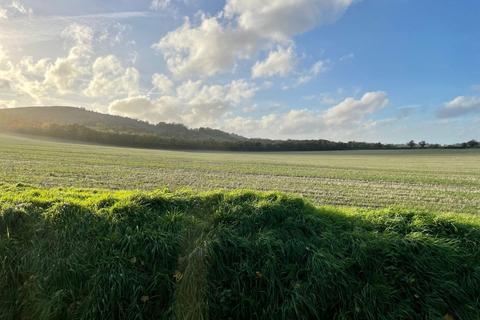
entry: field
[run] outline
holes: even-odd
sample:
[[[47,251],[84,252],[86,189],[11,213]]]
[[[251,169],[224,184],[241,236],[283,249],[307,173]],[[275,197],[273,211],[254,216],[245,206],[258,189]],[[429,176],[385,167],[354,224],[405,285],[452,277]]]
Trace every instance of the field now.
[[[136,189],[149,190],[168,187],[171,191],[186,187],[194,190],[231,189],[275,190],[304,196],[319,205],[378,208],[393,206],[409,209],[418,209],[436,212],[480,213],[480,150],[420,150],[289,153],[238,153],[216,152],[185,152],[120,148],[77,144],[2,135],[0,139],[0,182],[7,184],[20,183],[43,187],[67,187],[113,189]]]
[[[372,319],[441,319],[476,320],[480,317],[480,150],[413,150],[356,152],[266,153],[186,152],[120,148],[0,135],[0,319],[86,319]]]

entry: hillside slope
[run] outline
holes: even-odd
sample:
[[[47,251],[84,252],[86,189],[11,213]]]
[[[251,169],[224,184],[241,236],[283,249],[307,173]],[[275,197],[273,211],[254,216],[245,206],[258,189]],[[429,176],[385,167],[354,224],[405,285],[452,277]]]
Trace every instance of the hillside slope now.
[[[399,149],[408,147],[402,144],[387,144],[355,141],[341,142],[322,139],[296,140],[276,140],[260,138],[247,138],[234,134],[215,129],[207,128],[190,129],[181,124],[162,123],[154,124],[143,121],[100,113],[72,107],[25,107],[27,108],[0,109],[0,131],[4,131],[29,135],[35,137],[49,137],[107,145],[129,147],[163,149],[192,150],[252,151],[311,151],[346,150]],[[431,144],[420,148],[479,148],[480,144],[475,140],[455,145],[445,145]]]
[[[126,133],[143,134],[152,134],[159,135],[166,138],[172,138],[190,140],[206,140],[211,139],[223,141],[236,141],[243,140],[243,137],[218,130],[208,128],[190,129],[181,124],[161,123],[154,125],[146,122],[124,117],[100,113],[80,108],[57,106],[50,107],[31,107],[7,109],[0,109],[0,126],[9,126],[17,124],[26,125],[37,125],[54,124],[63,126],[76,124],[100,131],[110,131]]]

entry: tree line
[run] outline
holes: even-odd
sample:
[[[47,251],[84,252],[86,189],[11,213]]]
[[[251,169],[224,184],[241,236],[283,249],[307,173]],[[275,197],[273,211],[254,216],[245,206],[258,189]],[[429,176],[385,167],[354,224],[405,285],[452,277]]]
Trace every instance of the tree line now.
[[[418,148],[422,149],[453,148],[480,148],[480,143],[475,140],[452,145],[429,144],[424,141],[416,142],[412,140],[404,144],[387,144],[350,141],[351,142],[336,142],[322,139],[314,140],[281,140],[259,139],[245,139],[234,141],[229,141],[213,139],[196,140],[170,137],[166,137],[158,134],[148,134],[119,132],[112,130],[101,131],[86,126],[75,124],[66,125],[46,124],[35,126],[26,126],[16,124],[3,128],[18,133],[50,137],[119,146],[130,147],[167,149],[188,150],[246,151],[322,151],[345,150],[366,150]]]

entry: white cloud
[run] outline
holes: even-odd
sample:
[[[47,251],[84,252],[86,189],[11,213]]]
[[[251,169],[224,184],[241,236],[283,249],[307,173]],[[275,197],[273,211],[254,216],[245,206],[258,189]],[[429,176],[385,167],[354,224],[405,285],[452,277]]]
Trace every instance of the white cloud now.
[[[0,92],[5,91],[9,91],[11,89],[11,85],[9,80],[5,79],[0,79]]]
[[[327,69],[327,67],[328,61],[325,61],[319,60],[311,67],[310,74],[314,76],[316,76]]]
[[[109,110],[113,113],[125,115],[130,116],[136,116],[143,113],[147,113],[151,110],[154,109],[154,105],[148,97],[142,96],[136,96],[138,97],[133,97],[122,99],[116,100],[110,104]]]
[[[15,62],[3,49],[0,49],[0,79],[4,79],[2,94],[13,96],[20,104],[40,104],[46,101],[53,101],[60,96],[68,94],[81,92],[81,88],[88,80],[88,78],[91,74],[91,68],[93,49],[93,30],[87,26],[76,24],[71,24],[63,31],[61,35],[65,41],[72,45],[65,56],[61,56],[53,60],[46,58],[35,60],[31,56],[22,57]],[[6,92],[7,86],[9,90]]]
[[[56,88],[61,95],[71,91],[78,89],[83,79],[89,74],[88,64],[88,60],[80,48],[74,47],[70,51],[66,57],[58,58],[45,74],[45,84]]]
[[[8,19],[8,13],[7,9],[0,6],[0,20],[3,19]]]
[[[9,62],[9,58],[8,54],[2,45],[0,45],[0,68],[6,68],[6,67]]]
[[[222,128],[226,130],[250,137],[269,137],[273,138],[284,137],[293,137],[297,136],[318,134],[327,128],[320,113],[305,109],[293,109],[283,113],[278,114],[274,113],[265,115],[259,118],[235,117],[225,120]]]
[[[295,54],[292,47],[287,48],[279,48],[275,51],[271,51],[268,56],[265,60],[261,62],[257,62],[252,69],[252,77],[255,78],[264,77],[281,76],[285,76],[289,74],[293,69],[296,62]]]
[[[44,59],[34,62],[32,58],[28,57],[24,58],[17,64],[13,63],[5,50],[0,45],[0,79],[2,79],[2,88],[1,92],[3,97],[9,96],[18,100],[25,98],[31,100],[38,101],[38,96],[43,90],[43,76],[48,64],[48,60]]]
[[[140,96],[117,100],[111,103],[109,107],[110,112],[149,121],[153,121],[180,122],[194,127],[205,126],[216,126],[221,118],[242,102],[252,97],[258,88],[244,80],[236,80],[224,85],[209,85],[205,84],[201,81],[194,81],[188,80],[173,88],[173,84],[164,75],[157,75],[154,80],[157,88],[162,85],[164,94],[154,99],[144,96]],[[168,92],[165,91],[165,84],[167,82]]]
[[[303,33],[318,25],[329,23],[334,21],[339,18],[352,3],[352,0],[276,0],[267,1],[249,0],[228,0],[225,7],[224,12],[225,16],[231,19],[235,18],[238,24],[239,29],[256,33],[263,38],[273,39],[282,42],[288,41],[292,36]]]
[[[61,34],[63,38],[72,40],[75,45],[87,49],[91,48],[94,35],[93,29],[89,26],[76,23],[72,23],[65,28]]]
[[[177,114],[177,100],[173,97],[163,97],[154,101],[145,96],[137,96],[116,100],[111,103],[108,109],[110,113],[145,120],[152,122],[168,121],[177,122],[181,121]]]
[[[177,87],[176,93],[183,106],[182,117],[185,123],[196,126],[205,125],[216,125],[221,117],[242,101],[253,97],[257,89],[253,85],[248,83],[244,80],[235,80],[228,84],[224,85],[205,85],[198,81],[190,81],[190,80]]]
[[[152,0],[150,7],[153,10],[163,10],[167,8],[171,3],[171,0]]]
[[[15,1],[11,1],[9,5],[0,6],[0,19],[18,18],[25,17],[32,17],[33,15],[33,11],[31,8],[27,7],[21,2],[17,0],[13,0]]]
[[[258,119],[248,118],[239,116],[231,118],[226,119],[222,127],[226,131],[239,133],[250,137],[254,137],[257,134],[263,130],[271,130],[271,128],[278,120],[278,115],[273,114],[263,116]]]
[[[126,35],[133,29],[130,25],[117,22],[116,22],[101,31],[100,35],[98,37],[98,41],[102,42],[106,42],[110,44],[112,46],[116,45],[120,43],[125,40]]]
[[[67,101],[75,101],[84,105],[90,105],[96,109],[150,121],[171,121],[180,122],[193,126],[216,126],[222,118],[237,107],[242,108],[242,103],[253,97],[260,87],[243,79],[232,80],[224,84],[208,84],[202,81],[183,80],[179,85],[164,74],[156,73],[152,76],[152,90],[143,90],[140,84],[140,75],[137,69],[129,66],[119,57],[112,54],[97,56],[99,49],[95,46],[104,41],[101,33],[96,32],[86,25],[72,24],[62,33],[64,40],[71,46],[65,55],[52,59],[42,59],[36,60],[31,57],[23,57],[15,64],[6,51],[0,48],[0,90],[2,94],[2,105],[7,105],[6,101],[15,98],[21,105],[63,103]],[[152,98],[146,93],[157,94]],[[104,103],[108,109],[101,106]]]
[[[467,114],[476,113],[480,113],[480,97],[474,96],[459,96],[444,104],[444,106],[440,109],[438,113],[439,117],[444,118],[448,118],[459,117]]]
[[[26,16],[31,16],[33,15],[33,11],[32,9],[25,6],[19,1],[12,1],[10,8],[14,11],[19,15]]]
[[[320,74],[328,70],[329,69],[330,61],[328,60],[319,60],[313,64],[308,71],[304,72],[297,79],[295,86],[299,86],[303,84],[307,83],[316,77]],[[288,88],[290,87],[285,87]]]
[[[213,123],[225,130],[252,137],[271,137],[276,138],[281,137],[285,138],[299,136],[303,137],[308,136],[318,138],[318,135],[341,138],[349,135],[353,137],[357,134],[363,134],[362,130],[367,131],[376,127],[379,122],[366,118],[370,115],[380,110],[388,104],[388,98],[385,92],[366,92],[361,99],[348,98],[324,111],[317,111],[310,109],[292,109],[285,112],[267,114],[259,118],[230,115],[227,107],[215,115],[215,108],[212,107],[226,88],[206,87],[203,90],[199,82],[187,82],[178,89],[179,93],[176,97],[184,97],[180,100],[187,104],[187,110],[197,103],[203,107],[208,106],[216,119]],[[185,113],[181,118],[184,121],[192,115],[198,116],[198,110]],[[190,100],[194,95],[194,91],[200,97],[200,101]],[[179,107],[176,112],[180,112],[184,107]],[[204,93],[207,97],[202,97]]]
[[[160,41],[153,45],[153,48],[162,52],[170,71],[174,74],[180,76],[188,76],[194,75],[208,77],[232,68],[237,58],[244,58],[248,57],[255,51],[260,44],[258,38],[253,34],[246,32],[235,30],[230,27],[223,27],[216,16],[211,18],[204,18],[198,27],[193,27],[188,18],[180,28],[165,35]]]
[[[74,23],[64,29],[62,33],[62,37],[73,42],[73,46],[66,57],[57,58],[53,65],[49,66],[45,73],[45,79],[44,83],[49,86],[56,88],[60,94],[64,94],[73,90],[76,90],[90,73],[90,61],[92,53],[93,30],[87,26]]]
[[[244,100],[252,98],[259,89],[252,84],[244,80],[240,79],[241,80],[234,80],[227,86],[228,90],[226,95],[226,99],[234,103],[239,103]]]
[[[388,104],[388,96],[382,92],[368,92],[361,99],[348,98],[324,112],[308,108],[268,111],[250,103],[257,91],[270,87],[272,82],[254,83],[243,79],[225,80],[220,85],[204,78],[232,70],[242,58],[248,60],[265,52],[267,57],[251,66],[251,78],[295,75],[299,83],[306,83],[329,68],[329,60],[319,60],[302,72],[294,71],[297,59],[293,37],[317,26],[334,21],[350,6],[352,0],[273,0],[268,2],[227,0],[224,10],[214,17],[198,16],[199,23],[192,23],[188,18],[179,28],[168,33],[152,46],[164,56],[170,74],[152,73],[150,90],[142,90],[139,71],[128,63],[126,57],[104,51],[124,42],[126,34],[131,30],[129,26],[121,24],[106,25],[100,30],[92,26],[75,23],[68,26],[61,35],[69,47],[66,52],[48,59],[20,58],[15,61],[0,46],[0,91],[2,95],[0,107],[7,107],[32,101],[37,104],[71,99],[85,104],[92,102],[95,108],[117,114],[154,122],[180,122],[193,127],[205,126],[220,127],[248,135],[286,137],[316,135],[328,132],[343,132],[351,127],[365,128],[374,124],[367,117]],[[269,113],[257,118],[241,117],[241,110],[258,114],[264,111]],[[171,1],[153,1],[152,8],[158,10],[167,7]]]
[[[104,57],[98,57],[95,61],[92,68],[93,77],[85,91],[85,95],[93,97],[110,96],[116,97],[121,96],[129,96],[138,95],[139,91],[139,80],[140,76],[138,71],[132,67],[125,68],[117,57],[113,55],[109,55]]]
[[[229,0],[226,4],[224,10],[214,17],[202,16],[199,26],[193,26],[188,18],[180,28],[166,34],[152,47],[162,53],[170,71],[177,76],[185,76],[190,75],[206,77],[231,70],[238,59],[247,59],[260,50],[269,48],[277,44],[290,44],[293,36],[309,30],[316,26],[336,20],[351,4],[353,0],[290,0],[286,1],[278,0],[271,1],[241,0]]]
[[[160,94],[165,95],[171,94],[174,88],[174,84],[172,80],[170,80],[167,76],[163,74],[155,73],[152,77],[152,83],[154,87],[154,89],[159,91]]]
[[[318,132],[323,129],[324,123],[319,115],[309,110],[305,109],[296,109],[289,111],[281,117],[281,123],[279,127],[279,131],[281,134],[294,135],[309,133],[314,132]]]
[[[387,106],[389,102],[387,94],[384,92],[366,92],[359,101],[352,98],[347,98],[335,106],[327,110],[324,115],[324,119],[327,124],[338,125],[348,123],[361,121],[366,115],[371,114]]]
[[[102,57],[95,57],[95,45],[104,40],[104,34],[97,33],[89,26],[74,23],[67,26],[61,34],[62,39],[71,46],[66,54],[52,60],[44,58],[35,61],[32,57],[22,57],[15,64],[4,50],[0,47],[0,77],[2,85],[2,94],[14,97],[22,104],[43,104],[60,101],[61,97],[75,96],[77,100],[84,102],[90,97],[95,97],[97,101],[123,96],[139,95],[139,73],[135,68],[123,66],[119,58],[113,55],[109,55]]]
[[[339,58],[339,61],[343,62],[346,61],[353,60],[355,57],[354,53],[350,53],[345,55],[344,55]]]
[[[348,136],[355,137],[355,134],[364,134],[363,130],[367,131],[373,128],[380,122],[366,119],[367,116],[374,113],[384,107],[388,104],[388,98],[385,92],[366,92],[361,99],[348,98],[324,111],[320,112],[308,109],[293,109],[283,113],[275,113],[264,116],[260,119],[241,117],[235,117],[225,121],[223,128],[241,134],[249,136],[287,137],[302,136],[318,137],[319,133],[328,138],[344,138]]]

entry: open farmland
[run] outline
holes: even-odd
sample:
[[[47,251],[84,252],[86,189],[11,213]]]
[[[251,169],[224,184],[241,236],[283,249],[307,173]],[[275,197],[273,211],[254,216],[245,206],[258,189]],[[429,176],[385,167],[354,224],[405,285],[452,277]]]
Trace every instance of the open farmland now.
[[[479,150],[413,150],[346,152],[274,153],[188,152],[121,148],[3,135],[0,139],[0,319],[252,319],[478,319],[480,275],[479,262],[480,154]],[[316,204],[352,207],[313,206],[311,202],[269,190],[277,190],[306,197]],[[268,191],[222,191],[196,192],[201,190],[243,188]]]
[[[305,196],[317,204],[362,207],[378,207],[397,206],[410,209],[418,209],[441,212],[480,213],[480,150],[431,150],[355,151],[296,153],[239,153],[217,152],[187,152],[120,148],[77,144],[2,135],[0,139],[0,182],[7,184],[23,183],[43,187],[68,187],[118,189],[139,189],[148,190],[167,187],[172,190],[185,187],[195,190],[228,189],[245,188],[259,190],[276,190]]]

